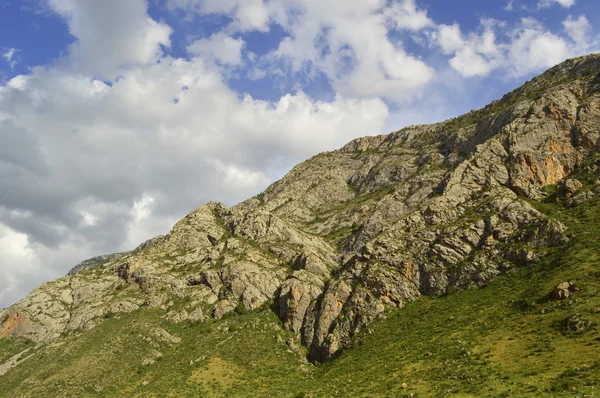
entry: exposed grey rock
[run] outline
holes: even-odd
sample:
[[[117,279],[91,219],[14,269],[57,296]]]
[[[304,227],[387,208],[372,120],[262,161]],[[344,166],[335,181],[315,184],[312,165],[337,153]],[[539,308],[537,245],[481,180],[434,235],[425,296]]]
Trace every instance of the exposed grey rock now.
[[[588,200],[593,198],[594,196],[595,198],[595,193],[590,191],[586,191],[576,195],[572,197],[571,205],[576,206],[578,206],[582,204]]]
[[[220,319],[222,319],[225,315],[229,313],[235,309],[235,304],[232,302],[226,299],[219,301],[215,306],[214,310],[214,314],[215,318]]]
[[[555,288],[552,294],[553,298],[557,300],[563,300],[570,297],[574,293],[579,292],[580,288],[573,282],[562,282]]]
[[[564,331],[570,332],[581,333],[589,329],[592,325],[592,321],[583,317],[578,314],[576,314],[567,318],[562,321],[562,327]]]
[[[155,338],[159,339],[160,341],[165,342],[169,344],[178,344],[181,342],[181,338],[177,336],[170,334],[169,332],[162,328],[157,328],[152,330],[152,334],[153,334]]]
[[[193,323],[200,322],[204,322],[205,318],[201,307],[196,308],[196,309],[189,313],[188,318],[189,321]]]
[[[189,315],[187,311],[185,309],[181,309],[179,310],[173,310],[167,313],[165,317],[165,318],[171,322],[176,323],[180,323],[184,321],[189,319]]]
[[[568,178],[564,181],[564,185],[565,189],[567,195],[571,196],[575,194],[582,186],[582,183],[576,179],[572,178]]]
[[[131,252],[134,254],[140,252],[153,246],[165,238],[163,235],[159,235],[159,236],[149,239],[138,246]]]
[[[258,196],[230,208],[218,202],[204,204],[179,221],[167,235],[147,241],[131,252],[95,258],[78,265],[67,276],[39,287],[22,301],[0,312],[0,336],[25,336],[39,342],[51,342],[68,330],[89,330],[109,316],[146,307],[162,308],[171,321],[202,321],[206,315],[221,318],[235,310],[239,312],[273,304],[285,326],[304,345],[312,359],[328,360],[391,308],[399,308],[421,296],[445,294],[450,288],[465,289],[481,286],[512,267],[525,266],[539,260],[545,249],[568,242],[566,226],[538,211],[528,201],[546,197],[546,186],[563,183],[574,205],[591,198],[571,175],[600,145],[600,99],[597,87],[578,77],[600,70],[600,56],[575,59],[559,66],[483,110],[442,123],[409,127],[390,134],[353,140],[338,151],[320,154],[298,165]],[[560,296],[573,293],[569,284]]]
[[[68,273],[68,275],[73,275],[82,271],[86,269],[103,265],[113,262],[117,261],[122,258],[131,253],[134,254],[153,246],[158,242],[165,238],[161,235],[154,238],[148,240],[141,244],[137,247],[131,252],[126,252],[116,253],[105,255],[101,255],[84,261],[80,263],[71,269]]]
[[[73,275],[78,273],[84,270],[89,268],[98,266],[103,265],[110,262],[117,261],[129,253],[127,252],[123,252],[121,253],[117,253],[105,255],[98,256],[84,261],[80,263],[71,269],[68,273],[68,275]]]

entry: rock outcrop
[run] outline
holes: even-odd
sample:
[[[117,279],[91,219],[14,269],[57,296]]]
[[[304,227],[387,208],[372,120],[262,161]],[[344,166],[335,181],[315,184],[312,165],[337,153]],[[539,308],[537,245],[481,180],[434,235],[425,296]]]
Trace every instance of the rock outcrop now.
[[[573,282],[562,282],[556,287],[552,293],[552,297],[557,300],[562,300],[566,299],[570,297],[575,293],[579,292],[580,288]]]
[[[41,286],[23,300],[0,313],[0,336],[24,336],[40,342],[51,342],[67,331],[89,329],[111,314],[134,311],[143,306],[163,308],[170,320],[200,322],[207,316],[220,317],[269,305],[306,348],[311,359],[322,361],[332,357],[390,308],[399,308],[423,295],[442,295],[450,290],[476,288],[512,267],[529,265],[544,255],[545,248],[562,245],[568,241],[567,227],[535,209],[529,202],[546,197],[548,188],[561,183],[574,201],[583,184],[569,177],[600,147],[600,55],[568,60],[485,108],[439,124],[409,127],[388,135],[356,139],[337,151],[320,154],[302,163],[260,195],[230,208],[215,202],[199,207],[177,223],[168,235],[155,238],[131,252],[98,257],[79,264],[65,277]]]

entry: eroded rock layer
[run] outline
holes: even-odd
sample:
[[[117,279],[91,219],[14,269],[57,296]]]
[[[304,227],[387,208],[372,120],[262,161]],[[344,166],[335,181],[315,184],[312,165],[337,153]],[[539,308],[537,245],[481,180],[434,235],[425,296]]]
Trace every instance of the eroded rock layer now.
[[[443,123],[409,127],[388,135],[356,139],[337,151],[320,154],[300,164],[258,196],[230,208],[215,201],[197,208],[176,224],[169,234],[148,241],[132,252],[94,258],[77,266],[65,277],[41,286],[20,302],[0,312],[0,337],[24,336],[39,342],[51,342],[70,330],[88,330],[114,313],[135,311],[141,307],[161,307],[172,322],[202,321],[209,316],[221,318],[231,312],[251,310],[267,304],[277,312],[285,328],[293,332],[314,360],[328,360],[389,308],[400,307],[422,295],[440,295],[451,289],[477,288],[508,269],[537,261],[547,248],[567,243],[569,234],[564,225],[535,210],[528,201],[543,199],[549,186],[564,184],[575,204],[594,195],[593,191],[579,192],[581,185],[567,177],[597,151],[600,143],[600,56],[593,55],[565,62],[483,109]]]

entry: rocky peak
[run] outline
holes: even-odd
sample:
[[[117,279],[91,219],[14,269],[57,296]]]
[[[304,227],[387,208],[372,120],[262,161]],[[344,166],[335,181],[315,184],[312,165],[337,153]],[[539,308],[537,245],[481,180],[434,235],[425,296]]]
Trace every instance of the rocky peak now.
[[[545,197],[547,187],[564,181],[595,152],[600,144],[600,56],[594,55],[566,61],[484,108],[438,124],[413,126],[390,134],[356,139],[337,151],[320,154],[300,164],[258,196],[230,208],[216,202],[199,207],[178,222],[168,234],[144,244],[132,252],[94,258],[78,265],[65,277],[38,287],[26,298],[0,313],[0,336],[25,336],[37,341],[53,341],[66,331],[91,329],[109,313],[136,311],[140,307],[162,307],[166,318],[176,323],[190,316],[199,321],[206,316],[222,317],[238,308],[249,310],[271,304],[287,329],[295,334],[313,360],[328,360],[389,309],[401,307],[423,295],[440,295],[451,289],[477,288],[508,269],[536,262],[548,247],[562,245],[569,239],[565,226],[534,209],[529,201]]]

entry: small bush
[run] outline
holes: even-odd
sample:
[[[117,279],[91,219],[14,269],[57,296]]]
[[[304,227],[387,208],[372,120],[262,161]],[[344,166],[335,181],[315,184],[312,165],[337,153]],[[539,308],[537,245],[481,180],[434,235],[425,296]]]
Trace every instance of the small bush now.
[[[248,313],[248,311],[242,301],[236,306],[235,311],[236,313],[240,315],[244,315]]]

